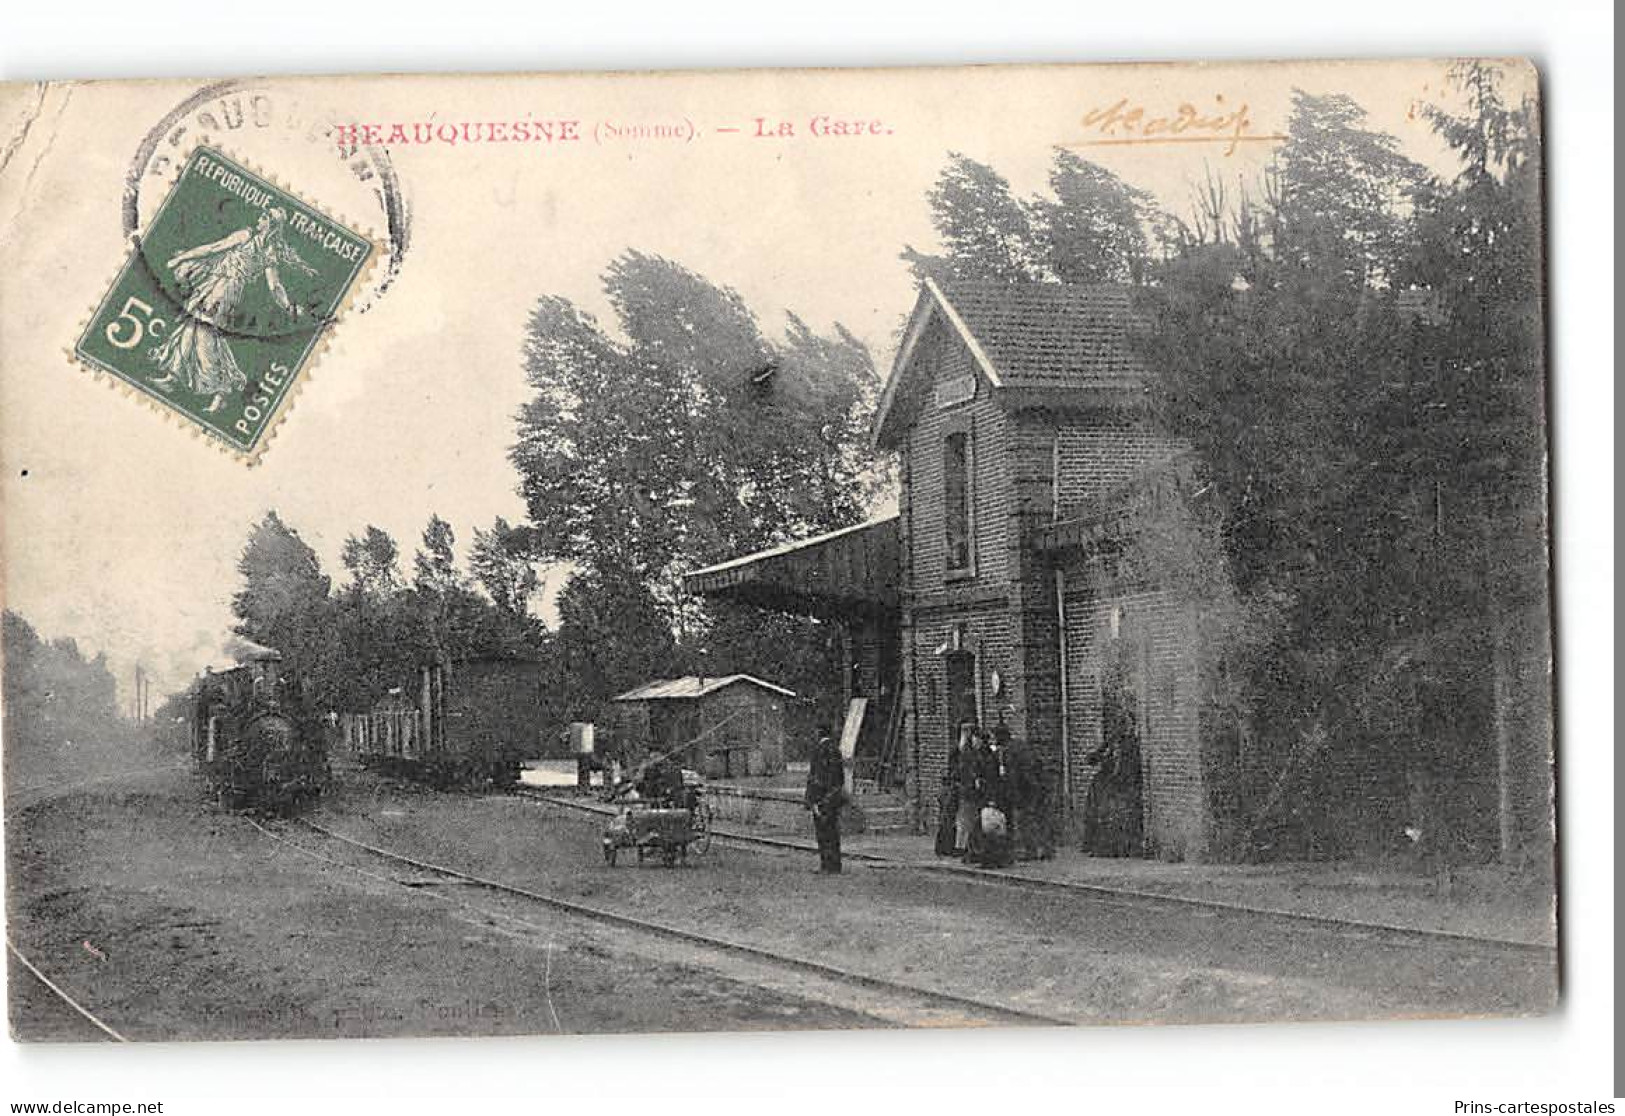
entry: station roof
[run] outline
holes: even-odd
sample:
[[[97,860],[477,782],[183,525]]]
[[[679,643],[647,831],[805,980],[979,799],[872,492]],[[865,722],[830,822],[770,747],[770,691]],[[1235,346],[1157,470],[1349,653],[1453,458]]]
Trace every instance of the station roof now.
[[[793,691],[747,674],[739,673],[715,677],[686,676],[674,679],[652,681],[616,696],[610,700],[621,702],[692,700],[704,697],[738,683],[749,683],[768,691],[787,697],[796,697]]]
[[[896,610],[898,606],[899,546],[899,518],[893,515],[728,560],[690,573],[683,580],[688,592],[731,599],[782,612],[815,615]]]
[[[972,355],[978,372],[995,395],[1015,399],[1055,401],[1057,394],[1143,392],[1145,368],[1133,344],[1133,332],[1139,321],[1129,287],[1113,284],[966,282],[939,284],[927,278],[923,284],[877,410],[873,435],[878,446],[891,446],[929,389],[913,371],[915,349],[931,322],[941,320]]]

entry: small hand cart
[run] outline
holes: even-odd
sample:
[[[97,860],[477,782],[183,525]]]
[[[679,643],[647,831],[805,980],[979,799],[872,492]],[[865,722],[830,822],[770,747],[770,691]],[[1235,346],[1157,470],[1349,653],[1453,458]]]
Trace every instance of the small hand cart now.
[[[709,851],[712,834],[712,807],[704,799],[702,786],[686,779],[682,801],[660,803],[636,800],[623,803],[604,831],[601,844],[606,865],[615,867],[621,849],[634,849],[640,864],[650,855],[658,855],[667,868],[686,861],[691,847],[698,855]]]

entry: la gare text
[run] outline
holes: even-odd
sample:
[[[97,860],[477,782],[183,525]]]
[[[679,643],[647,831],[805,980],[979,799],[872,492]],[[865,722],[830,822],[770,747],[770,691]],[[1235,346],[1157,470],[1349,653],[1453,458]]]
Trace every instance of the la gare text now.
[[[790,138],[804,134],[822,138],[858,137],[888,135],[894,130],[882,120],[825,115],[816,115],[805,121],[804,130],[798,130],[798,122],[767,117],[754,117],[748,133],[757,138]]]

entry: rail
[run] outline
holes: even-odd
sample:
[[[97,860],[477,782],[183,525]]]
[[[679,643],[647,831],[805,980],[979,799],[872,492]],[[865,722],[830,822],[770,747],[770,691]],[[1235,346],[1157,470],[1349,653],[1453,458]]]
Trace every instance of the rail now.
[[[51,979],[27,957],[22,952],[8,936],[6,940],[6,948],[19,963],[42,985],[75,1012],[114,1042],[126,1043],[130,1040],[99,1018]]]
[[[845,849],[842,857],[903,871],[915,871],[951,877],[978,885],[1064,894],[1084,895],[1142,906],[1187,908],[1240,917],[1252,917],[1292,923],[1343,936],[1450,945],[1521,954],[1553,954],[1558,947],[1552,944],[1360,920],[1130,888],[1057,880],[955,864],[923,864],[883,854]],[[713,827],[713,841],[799,852],[816,852],[816,846],[810,842]],[[546,804],[596,814],[607,812],[599,805],[520,788],[515,794]]]
[[[519,898],[584,919],[708,950],[713,952],[888,995],[972,1013],[986,1021],[1042,1026],[1074,1026],[1075,1022],[953,993],[899,982],[784,953],[762,947],[721,938],[593,906],[468,873],[363,842],[306,819],[296,819],[290,823],[383,860],[474,887]],[[305,853],[349,868],[378,881],[397,882],[310,850],[248,818],[248,823],[267,836]]]

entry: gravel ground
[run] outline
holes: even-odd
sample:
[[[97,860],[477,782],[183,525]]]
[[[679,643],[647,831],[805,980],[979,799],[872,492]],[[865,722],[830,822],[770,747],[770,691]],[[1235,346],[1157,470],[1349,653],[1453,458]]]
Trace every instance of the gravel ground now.
[[[1441,896],[1433,879],[1387,866],[1337,862],[1232,865],[1179,863],[1123,858],[1097,858],[1063,848],[1053,860],[1023,862],[1009,872],[1035,878],[1207,900],[1356,921],[1550,945],[1558,940],[1552,876],[1541,873],[1518,874],[1491,867],[1467,867],[1455,871],[1451,895]],[[932,861],[930,839],[913,836],[862,836],[852,839],[850,847],[905,861]]]
[[[1087,1023],[1243,1021],[1538,1013],[1549,1009],[1555,996],[1555,969],[1542,958],[1491,954],[1445,946],[1396,944],[1356,932],[1332,932],[1208,912],[1160,908],[1102,898],[1009,890],[895,867],[852,864],[841,878],[818,877],[810,856],[717,847],[685,868],[603,866],[598,844],[601,820],[518,798],[442,795],[357,774],[323,805],[320,816],[340,832],[467,871],[862,971]]]
[[[1494,866],[1468,866],[1455,870],[1449,895],[1440,895],[1435,881],[1415,863],[1291,862],[1260,864],[1192,864],[1143,859],[1093,857],[1063,846],[1052,860],[1024,862],[1005,874],[1214,901],[1342,919],[1549,945],[1558,942],[1553,865],[1513,871]],[[847,848],[902,861],[936,864],[930,836],[864,833],[847,837]],[[573,794],[576,770],[570,761],[541,761],[525,777],[534,786]],[[806,766],[804,762],[773,778],[748,780],[749,787],[797,790],[805,784]],[[723,826],[810,841],[810,825],[800,821],[790,828],[725,821]]]
[[[171,770],[70,788],[7,811],[10,932],[34,963],[122,1032],[135,1039],[393,1036],[849,1027],[904,1022],[858,994],[776,980],[744,965],[728,968],[590,924],[527,914],[525,925],[315,861],[204,804],[190,778]],[[456,868],[604,907],[862,972],[1085,1023],[1358,1018],[1532,1013],[1551,1006],[1554,973],[1535,959],[1417,946],[1093,897],[1012,891],[904,868],[852,866],[841,878],[816,876],[812,856],[717,847],[685,868],[603,864],[599,820],[515,797],[440,794],[348,771],[312,816],[342,833]],[[12,1027],[19,1038],[67,1040],[90,1037],[55,1005],[25,989],[11,1000]]]
[[[191,780],[169,773],[132,786],[80,788],[7,815],[9,933],[33,962],[84,1004],[131,1039],[157,1040],[678,1031],[876,1026],[867,1015],[728,979],[710,971],[617,951],[572,926],[542,937],[387,884],[373,884],[281,848],[238,818],[201,806]],[[8,998],[13,1035],[26,1040],[69,1040],[92,1037],[65,1017],[59,1004],[18,984],[23,993]]]

